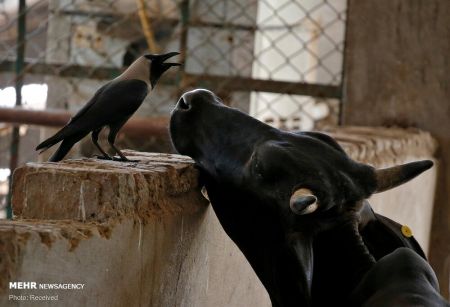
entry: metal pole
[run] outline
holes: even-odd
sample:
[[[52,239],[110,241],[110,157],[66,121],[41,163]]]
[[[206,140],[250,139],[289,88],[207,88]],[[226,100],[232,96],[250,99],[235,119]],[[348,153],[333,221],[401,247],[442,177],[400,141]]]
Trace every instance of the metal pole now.
[[[23,76],[22,72],[24,67],[25,50],[26,18],[26,0],[19,0],[18,17],[18,29],[16,58],[15,73],[16,77],[15,81],[16,101],[16,107],[22,106],[22,97],[21,92],[23,84]],[[6,213],[8,219],[12,219],[12,207],[11,203],[12,197],[12,179],[13,173],[18,164],[19,156],[19,147],[20,141],[19,126],[15,126],[12,131],[10,153],[10,161],[9,165],[10,173],[8,181],[9,188],[8,191]]]
[[[189,0],[182,0],[179,5],[181,23],[180,46],[180,54],[179,58],[182,65],[179,70],[179,84],[180,84],[178,92],[178,97],[185,91],[186,87],[186,64],[188,45],[188,36],[190,15]]]
[[[345,70],[346,70],[347,57],[346,53],[349,36],[348,28],[350,12],[349,1],[347,1],[346,6],[346,11],[345,16],[347,16],[345,22],[345,30],[342,55],[343,60],[342,65],[342,69],[340,87],[341,96],[339,100],[338,119],[338,125],[340,126],[344,125],[345,118],[344,117],[344,110],[345,104],[347,97],[345,96],[347,83]]]
[[[33,125],[59,128],[67,124],[72,115],[72,114],[66,111],[58,111],[44,110],[40,111],[30,110],[26,110],[18,108],[4,108],[0,107],[0,123],[9,123],[12,125]],[[150,117],[146,118],[132,117],[124,126],[119,132],[131,137],[154,136],[168,136],[168,132],[169,118],[166,116],[160,116],[158,117]]]

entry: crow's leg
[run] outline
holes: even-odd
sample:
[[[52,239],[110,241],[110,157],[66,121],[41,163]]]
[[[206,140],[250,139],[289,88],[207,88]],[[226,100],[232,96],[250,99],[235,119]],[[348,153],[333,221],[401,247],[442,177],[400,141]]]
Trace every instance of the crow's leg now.
[[[92,141],[97,148],[102,154],[104,156],[97,156],[97,158],[109,160],[112,160],[112,157],[105,152],[101,147],[98,142],[99,133],[103,129],[101,128],[94,130],[91,135],[91,137]]]
[[[119,156],[120,158],[121,159],[114,158],[112,159],[116,161],[129,162],[139,162],[134,160],[128,160],[130,159],[126,158],[124,154],[114,145],[117,134],[120,129],[125,122],[124,122],[117,125],[110,126],[110,131],[108,137],[108,142],[110,145]]]

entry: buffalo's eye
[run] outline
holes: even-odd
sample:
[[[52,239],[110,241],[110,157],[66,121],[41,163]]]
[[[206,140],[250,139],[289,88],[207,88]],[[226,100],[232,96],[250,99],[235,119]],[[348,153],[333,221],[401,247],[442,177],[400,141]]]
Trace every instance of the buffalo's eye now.
[[[258,177],[262,178],[264,177],[263,174],[263,169],[261,163],[258,161],[257,160],[254,164],[254,169],[255,173]]]
[[[258,179],[264,179],[264,174],[265,172],[264,167],[262,162],[259,158],[256,153],[254,153],[251,158],[250,163],[251,175]]]

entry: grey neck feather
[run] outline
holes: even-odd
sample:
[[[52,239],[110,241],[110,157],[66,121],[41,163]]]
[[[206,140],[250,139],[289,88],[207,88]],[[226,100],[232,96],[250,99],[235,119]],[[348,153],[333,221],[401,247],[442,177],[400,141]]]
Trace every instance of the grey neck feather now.
[[[136,60],[120,75],[114,79],[119,81],[123,80],[127,80],[134,79],[141,80],[147,83],[148,86],[150,86],[150,79],[149,81],[150,73],[150,67],[149,60],[142,56]]]

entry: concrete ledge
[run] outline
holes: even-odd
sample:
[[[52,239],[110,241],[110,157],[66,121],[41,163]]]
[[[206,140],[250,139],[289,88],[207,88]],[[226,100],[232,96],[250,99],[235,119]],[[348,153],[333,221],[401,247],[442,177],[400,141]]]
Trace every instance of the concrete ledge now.
[[[354,160],[371,165],[378,168],[386,167],[409,162],[421,159],[433,159],[437,149],[438,145],[435,139],[427,132],[412,128],[407,129],[395,128],[373,127],[347,126],[341,127],[332,127],[326,128],[323,132],[328,134],[336,139],[344,149]]]
[[[137,216],[142,217],[161,216],[167,214],[177,214],[187,211],[195,211],[208,204],[198,191],[197,182],[197,173],[193,166],[193,161],[186,156],[123,151],[130,159],[141,160],[137,163],[125,163],[94,159],[85,159],[67,160],[57,163],[28,163],[24,166],[17,169],[14,174],[13,197],[12,201],[14,213],[18,218],[39,219],[69,219],[83,221],[104,221],[109,218],[121,216]]]

